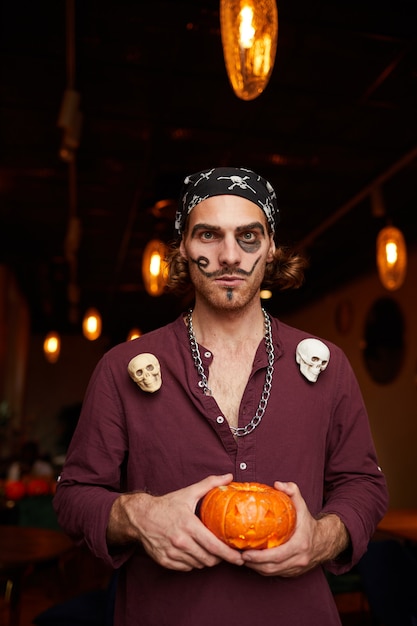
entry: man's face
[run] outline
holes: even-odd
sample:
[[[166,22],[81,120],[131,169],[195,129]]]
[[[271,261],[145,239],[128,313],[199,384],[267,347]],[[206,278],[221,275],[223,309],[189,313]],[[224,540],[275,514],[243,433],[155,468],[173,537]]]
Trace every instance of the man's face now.
[[[272,261],[275,248],[272,235],[268,235],[267,222],[264,212],[252,202],[239,196],[223,195],[209,198],[198,204],[190,213],[187,230],[180,245],[181,254],[188,260],[190,275],[196,291],[196,298],[203,298],[212,306],[227,310],[239,310],[254,298],[259,296],[259,290],[263,279],[266,263]]]

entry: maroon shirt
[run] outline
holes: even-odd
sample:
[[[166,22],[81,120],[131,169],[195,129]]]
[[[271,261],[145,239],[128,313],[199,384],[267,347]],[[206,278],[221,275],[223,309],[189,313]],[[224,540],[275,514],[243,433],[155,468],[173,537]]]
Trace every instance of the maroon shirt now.
[[[106,542],[106,529],[110,508],[120,492],[140,490],[159,495],[188,486],[212,474],[232,473],[235,481],[256,481],[272,485],[275,480],[297,482],[312,515],[330,511],[340,516],[350,533],[352,548],[344,558],[325,565],[336,574],[347,571],[360,557],[387,507],[387,490],[384,477],[378,466],[365,408],[357,382],[345,355],[338,347],[326,341],[330,351],[330,362],[314,384],[301,375],[295,356],[297,344],[310,335],[272,319],[275,361],[271,395],[263,420],[252,433],[235,441],[214,398],[204,395],[191,353],[186,327],[181,317],[169,325],[111,349],[100,361],[89,384],[78,426],[71,443],[54,502],[60,524],[77,541],[85,541],[93,553],[120,570],[115,619],[115,626],[214,626],[251,626],[260,622],[286,626],[333,626],[341,623],[322,568],[318,567],[298,578],[264,577],[246,568],[223,563],[211,568],[182,572],[165,569],[154,562],[140,546],[109,554]],[[255,356],[252,372],[240,406],[239,426],[245,426],[255,414],[263,389],[267,359],[263,340]],[[146,352],[154,354],[161,364],[162,386],[156,393],[145,393],[130,378],[126,366],[134,356]],[[200,345],[200,352],[207,373],[213,355]]]

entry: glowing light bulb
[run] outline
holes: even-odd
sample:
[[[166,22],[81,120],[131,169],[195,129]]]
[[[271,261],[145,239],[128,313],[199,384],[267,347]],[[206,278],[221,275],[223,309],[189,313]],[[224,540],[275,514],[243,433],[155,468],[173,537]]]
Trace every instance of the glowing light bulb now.
[[[138,328],[132,328],[129,333],[127,337],[127,341],[130,341],[134,339],[139,338],[142,334],[141,330]]]
[[[239,40],[241,47],[246,49],[250,48],[253,44],[254,39],[255,35],[255,29],[253,25],[253,9],[249,6],[244,6],[241,10],[239,15],[240,19],[239,28]]]
[[[84,336],[89,340],[93,341],[100,337],[102,328],[102,322],[101,317],[98,311],[93,308],[89,308],[86,313],[83,320],[82,327]]]
[[[44,354],[46,359],[49,363],[56,363],[59,357],[60,353],[61,343],[60,336],[56,331],[52,331],[47,334],[44,340],[43,347]]]
[[[161,268],[161,257],[159,253],[160,252],[153,252],[151,258],[149,268],[149,270],[152,276],[156,277],[159,275]]]
[[[398,253],[397,246],[395,242],[388,242],[386,245],[386,259],[388,264],[390,265],[394,265],[397,261],[398,257]]]

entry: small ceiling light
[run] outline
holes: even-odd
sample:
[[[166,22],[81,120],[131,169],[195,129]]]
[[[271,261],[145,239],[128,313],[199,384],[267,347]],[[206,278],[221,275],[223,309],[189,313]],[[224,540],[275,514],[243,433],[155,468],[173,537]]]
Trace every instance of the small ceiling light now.
[[[101,334],[102,326],[102,322],[101,317],[98,311],[94,307],[87,310],[82,323],[82,328],[85,338],[92,341],[97,339]]]
[[[167,265],[166,261],[167,249],[166,245],[160,240],[154,239],[149,242],[146,246],[143,254],[142,269],[142,275],[146,291],[152,296],[159,296],[163,293],[167,280]]]
[[[272,291],[265,289],[264,289],[260,291],[260,298],[264,300],[272,298]]]
[[[134,339],[139,338],[142,334],[141,330],[138,328],[132,328],[129,333],[127,337],[127,341],[130,341]]]
[[[387,226],[380,231],[377,238],[377,266],[380,280],[384,287],[390,291],[397,290],[403,283],[405,279],[407,267],[407,250],[404,238],[400,230],[392,226]]]
[[[46,336],[44,340],[43,347],[44,353],[46,360],[50,363],[57,363],[60,354],[61,342],[60,335],[54,331],[50,331]]]
[[[221,37],[226,68],[229,79],[236,96],[246,101],[254,99],[262,93],[266,87],[271,76],[275,60],[278,36],[278,13],[275,0],[220,0],[220,15]]]

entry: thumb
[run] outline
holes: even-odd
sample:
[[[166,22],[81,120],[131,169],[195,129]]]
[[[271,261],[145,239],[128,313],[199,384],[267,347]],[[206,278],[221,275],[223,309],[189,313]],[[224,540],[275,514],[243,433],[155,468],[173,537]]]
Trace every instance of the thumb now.
[[[193,496],[195,499],[196,506],[204,496],[212,489],[216,487],[229,484],[233,479],[233,475],[230,473],[222,475],[211,475],[205,478],[199,482],[192,485],[193,492]]]
[[[233,475],[230,473],[222,475],[211,475],[198,482],[195,486],[198,490],[199,497],[204,496],[207,492],[216,487],[229,484],[233,479]]]
[[[297,496],[299,494],[299,490],[297,485],[293,482],[289,482],[275,481],[274,484],[274,488],[285,493],[289,496],[293,498]]]

